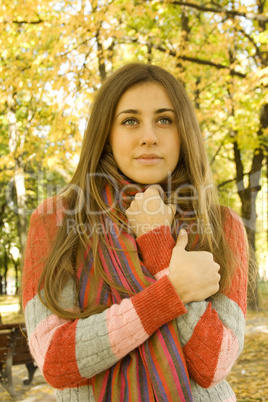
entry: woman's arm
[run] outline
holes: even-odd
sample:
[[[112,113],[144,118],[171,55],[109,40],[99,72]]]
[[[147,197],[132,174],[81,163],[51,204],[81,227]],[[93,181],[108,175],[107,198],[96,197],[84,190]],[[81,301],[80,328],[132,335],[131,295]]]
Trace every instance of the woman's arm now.
[[[178,318],[177,323],[185,357],[190,376],[202,387],[209,387],[224,379],[233,365],[243,347],[246,306],[247,284],[247,252],[245,232],[243,225],[239,217],[228,208],[226,212],[225,226],[228,243],[238,257],[241,267],[236,267],[231,286],[229,290],[219,294],[210,301],[205,300],[186,304],[187,314]],[[163,226],[142,236],[137,239],[138,246],[146,266],[156,276],[168,275],[169,271],[168,267],[175,243],[167,227]]]
[[[245,321],[247,297],[247,255],[246,234],[242,223],[240,219],[235,213],[228,209],[225,225],[228,244],[234,251],[238,258],[239,266],[236,267],[230,288],[208,301],[195,302],[186,304],[187,312],[184,320],[181,316],[177,319],[177,323],[186,360],[188,369],[190,374],[198,384],[205,388],[212,386],[223,380],[230,371],[238,356],[242,352],[244,341]]]
[[[44,268],[46,256],[49,251],[57,230],[57,214],[40,214],[40,209],[37,209],[31,218],[24,264],[24,272],[23,301],[30,348],[32,353],[44,375],[45,379],[55,388],[64,388],[84,381],[107,369],[149,338],[155,331],[165,323],[186,312],[185,308],[167,277],[163,278],[129,299],[124,299],[120,304],[112,306],[100,314],[96,314],[84,319],[78,319],[74,321],[67,321],[59,318],[43,305],[37,293],[37,288],[40,275]],[[74,283],[69,282],[61,295],[62,305],[66,308],[72,308],[74,304],[75,290]]]
[[[126,212],[130,226],[136,236],[138,245],[143,261],[151,273],[156,273],[161,270],[163,257],[167,264],[165,268],[169,267],[168,277],[181,299],[183,303],[203,300],[215,294],[219,289],[219,285],[220,277],[219,273],[220,267],[213,259],[213,254],[205,251],[199,251],[187,252],[185,249],[188,241],[188,237],[185,231],[180,231],[176,245],[172,250],[172,257],[169,262],[166,258],[171,251],[170,246],[174,244],[171,237],[170,230],[176,208],[171,204],[165,204],[160,195],[158,186],[153,185],[146,189],[144,193],[137,193]],[[167,236],[163,235],[162,230],[167,231]],[[159,278],[161,274],[155,276]],[[143,242],[144,235],[146,240]],[[161,254],[165,254],[164,258]]]

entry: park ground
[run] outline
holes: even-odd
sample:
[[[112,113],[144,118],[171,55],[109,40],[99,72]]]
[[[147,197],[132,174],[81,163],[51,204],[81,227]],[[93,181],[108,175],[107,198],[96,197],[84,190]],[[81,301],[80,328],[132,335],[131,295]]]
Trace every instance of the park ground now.
[[[260,311],[256,312],[248,311],[247,316],[245,342],[244,349],[227,378],[232,387],[235,392],[238,402],[261,401],[268,401],[268,283],[262,282],[259,287],[260,303]],[[18,394],[17,401],[30,402],[38,402],[36,401],[49,402],[56,401],[53,389],[48,385],[45,382],[40,371],[36,372],[33,380],[31,386],[24,386],[22,382],[27,373],[25,366],[13,366],[13,373],[16,390]],[[17,296],[0,296],[0,310],[3,323],[18,322],[24,322],[24,317],[17,312],[19,306],[19,300]],[[7,391],[0,385],[0,402],[13,401]]]

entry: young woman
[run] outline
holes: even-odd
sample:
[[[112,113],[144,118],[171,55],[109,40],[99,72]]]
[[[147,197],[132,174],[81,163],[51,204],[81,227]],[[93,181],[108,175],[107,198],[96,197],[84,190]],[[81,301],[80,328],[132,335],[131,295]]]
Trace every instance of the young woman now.
[[[57,401],[235,401],[235,396],[225,379],[243,346],[246,305],[247,271],[247,255],[245,234],[241,221],[230,209],[219,206],[202,138],[193,108],[183,88],[173,76],[160,67],[134,63],[117,70],[103,85],[96,96],[84,137],[80,161],[71,182],[61,194],[46,201],[32,214],[24,263],[23,303],[31,351],[46,379],[56,389]]]

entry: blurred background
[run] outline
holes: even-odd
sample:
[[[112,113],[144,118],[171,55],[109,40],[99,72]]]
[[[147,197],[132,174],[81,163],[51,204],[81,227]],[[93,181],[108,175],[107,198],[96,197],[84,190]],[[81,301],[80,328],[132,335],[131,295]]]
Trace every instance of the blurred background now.
[[[268,274],[267,184],[268,176],[268,0],[167,1],[155,0],[60,0],[1,0],[0,5],[0,311],[3,322],[23,321],[20,303],[21,259],[25,246],[30,215],[44,199],[55,194],[70,180],[79,159],[80,147],[94,94],[108,75],[127,62],[140,61],[159,65],[167,69],[183,83],[194,104],[203,134],[215,180],[222,203],[234,209],[243,220],[257,263],[257,278],[250,291],[249,318],[262,325],[267,318],[268,298],[267,282]],[[265,333],[263,348],[268,352],[267,333],[261,331],[261,337]],[[245,391],[240,400],[252,400],[249,391]],[[265,377],[258,389],[268,382],[266,363]],[[259,401],[258,396],[253,389],[252,398]],[[267,389],[260,399],[268,395]]]

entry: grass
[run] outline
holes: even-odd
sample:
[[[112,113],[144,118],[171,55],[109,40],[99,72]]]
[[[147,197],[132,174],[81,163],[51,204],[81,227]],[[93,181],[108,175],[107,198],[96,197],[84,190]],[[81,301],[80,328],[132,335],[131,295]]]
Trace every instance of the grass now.
[[[12,296],[10,295],[0,295],[0,306],[5,305],[10,305],[19,303],[19,296],[17,295]]]
[[[1,307],[4,306],[9,306],[11,307],[16,305],[20,303],[19,296],[17,295],[1,295],[0,298],[0,305],[1,319],[3,324],[16,323],[14,322],[19,323],[24,322],[24,314],[18,311],[1,311]]]
[[[264,311],[264,310],[268,311],[268,282],[261,281],[258,286],[259,292],[260,309]]]

